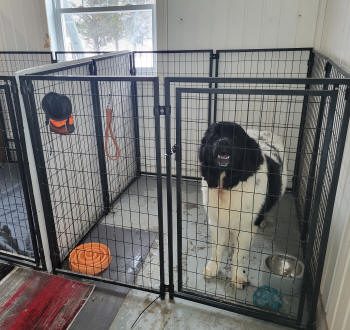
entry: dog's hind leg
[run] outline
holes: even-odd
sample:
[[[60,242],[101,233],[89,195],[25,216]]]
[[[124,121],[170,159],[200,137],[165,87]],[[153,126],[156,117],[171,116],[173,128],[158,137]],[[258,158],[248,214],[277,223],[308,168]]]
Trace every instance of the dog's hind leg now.
[[[219,269],[219,267],[224,249],[227,247],[229,238],[229,229],[220,227],[217,225],[209,225],[211,244],[211,255],[210,259],[207,263],[204,272],[204,277],[209,278],[217,276]]]

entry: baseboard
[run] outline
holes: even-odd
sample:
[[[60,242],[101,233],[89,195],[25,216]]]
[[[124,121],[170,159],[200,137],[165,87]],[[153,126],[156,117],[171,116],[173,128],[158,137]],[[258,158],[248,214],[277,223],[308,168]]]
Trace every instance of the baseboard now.
[[[322,298],[320,294],[318,305],[317,308],[317,330],[329,330],[328,323],[327,325],[326,313],[322,302]]]

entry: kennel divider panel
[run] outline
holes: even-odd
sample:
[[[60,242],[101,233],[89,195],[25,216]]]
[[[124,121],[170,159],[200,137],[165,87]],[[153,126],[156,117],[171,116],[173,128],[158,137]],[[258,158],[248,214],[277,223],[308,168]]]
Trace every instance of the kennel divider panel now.
[[[13,85],[13,81],[9,77],[9,82],[0,86],[1,93],[3,93],[8,119],[8,125],[11,129],[13,140],[12,158],[7,160],[8,165],[2,166],[9,169],[9,177],[3,172],[1,176],[4,181],[2,181],[2,202],[3,214],[6,218],[4,224],[9,228],[13,243],[10,247],[14,249],[16,245],[19,249],[13,253],[3,250],[0,251],[0,259],[2,259],[27,266],[41,267],[38,244],[42,243],[37,237],[35,233],[35,220],[33,212],[35,212],[35,206],[31,204],[30,189],[31,189],[27,180],[25,168],[25,155],[23,151],[20,138],[21,134],[20,129],[23,129],[17,115],[13,98],[14,93],[9,84]]]
[[[251,315],[252,313],[248,306],[242,306],[236,302],[232,305],[228,305],[223,299],[222,297],[212,298],[208,298],[207,291],[205,297],[200,293],[193,292],[190,290],[183,289],[182,277],[182,204],[181,185],[183,182],[181,175],[182,164],[181,163],[181,136],[182,132],[181,127],[182,119],[180,118],[182,109],[181,106],[182,105],[181,100],[183,94],[204,93],[240,94],[268,96],[269,95],[282,96],[282,95],[294,97],[300,96],[300,102],[303,102],[303,98],[305,94],[327,96],[334,102],[336,102],[336,91],[319,91],[297,90],[245,90],[209,89],[177,88],[177,106],[176,110],[177,120],[177,125],[176,129],[177,133],[177,148],[176,152],[177,168],[179,171],[177,174],[177,185],[176,189],[177,193],[177,218],[178,256],[178,274],[179,278],[178,283],[178,291],[175,292],[175,296],[181,296],[181,297],[202,302],[203,297],[204,302],[219,307],[232,310]],[[293,325],[293,326],[300,325],[300,320],[297,319],[297,309],[293,313],[289,315],[278,313],[272,313],[257,309],[261,318],[284,324]],[[301,306],[299,299],[298,305]],[[256,308],[254,307],[254,312]]]

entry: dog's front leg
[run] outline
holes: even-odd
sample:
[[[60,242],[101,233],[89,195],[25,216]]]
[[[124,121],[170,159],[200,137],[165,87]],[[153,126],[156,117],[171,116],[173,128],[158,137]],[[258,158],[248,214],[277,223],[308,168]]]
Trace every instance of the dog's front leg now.
[[[240,230],[236,230],[234,233],[235,239],[235,247],[234,252],[232,258],[232,278],[231,282],[236,288],[241,289],[248,283],[247,270],[249,266],[249,252],[252,239],[252,233]]]
[[[209,220],[209,225],[211,244],[211,255],[210,259],[207,263],[204,272],[204,276],[207,278],[215,277],[217,274],[219,269],[219,265],[221,261],[223,252],[227,245],[229,236],[229,232],[227,228],[219,227],[218,225],[210,224]]]

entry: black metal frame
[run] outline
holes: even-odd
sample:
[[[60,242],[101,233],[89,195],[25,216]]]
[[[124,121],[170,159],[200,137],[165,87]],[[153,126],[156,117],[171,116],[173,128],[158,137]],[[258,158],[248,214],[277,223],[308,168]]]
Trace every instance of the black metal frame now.
[[[80,274],[75,273],[67,270],[62,267],[63,262],[59,257],[59,250],[51,201],[42,143],[38,119],[36,112],[36,105],[33,92],[33,82],[38,81],[61,82],[74,81],[90,83],[95,125],[99,163],[104,205],[104,211],[91,227],[88,229],[87,234],[91,231],[109,211],[110,204],[108,195],[108,181],[106,181],[106,165],[105,161],[102,129],[100,104],[98,98],[98,89],[97,84],[100,82],[127,82],[135,84],[145,82],[151,83],[153,87],[154,103],[154,116],[156,139],[156,161],[157,171],[156,175],[157,189],[158,227],[159,253],[160,265],[164,265],[163,222],[162,180],[161,171],[160,130],[159,95],[159,83],[157,77],[140,77],[134,76],[120,77],[94,76],[96,69],[92,64],[91,71],[92,76],[79,76],[81,77],[67,76],[29,75],[20,77],[21,89],[33,143],[35,159],[37,166],[38,174],[40,178],[39,182],[41,194],[43,201],[45,218],[48,234],[50,238],[49,243],[50,250],[53,267],[55,272],[114,284],[127,287],[140,289],[148,292],[159,293],[161,298],[164,299],[166,290],[164,271],[164,267],[160,266],[160,285],[159,290],[130,284],[99,277]],[[132,182],[116,197],[115,201],[119,199],[123,193],[132,183]],[[78,241],[83,242],[86,235]]]
[[[0,77],[0,80],[4,80],[5,84],[0,86],[0,89],[4,91],[11,127],[13,135],[13,140],[15,147],[13,151],[16,155],[16,162],[18,165],[22,188],[25,205],[28,224],[34,257],[31,258],[24,255],[10,254],[4,251],[0,251],[0,259],[13,263],[21,265],[34,267],[40,269],[46,269],[46,265],[42,245],[41,237],[39,234],[39,227],[33,193],[30,175],[24,135],[23,124],[19,102],[17,85],[15,79],[11,77]]]
[[[319,137],[315,139],[313,146],[313,159],[309,170],[308,195],[315,195],[317,204],[322,186],[323,175],[326,170],[324,162],[327,157],[337,98],[337,89],[339,85],[350,86],[350,79],[329,78],[327,73],[332,67],[347,76],[345,72],[328,59],[326,59],[328,64],[322,77],[313,78],[312,71],[315,57],[322,56],[309,48],[283,48],[279,49],[247,49],[225,50],[187,50],[130,52],[130,77],[108,77],[96,76],[96,64],[95,60],[69,65],[63,69],[70,69],[89,64],[91,77],[65,76],[46,76],[58,72],[63,68],[49,70],[20,78],[27,113],[33,106],[31,81],[36,80],[59,81],[89,81],[91,84],[95,116],[95,126],[98,145],[101,174],[101,183],[106,173],[103,169],[105,165],[102,137],[102,124],[96,118],[101,117],[97,85],[97,81],[131,81],[132,108],[134,112],[135,154],[137,161],[137,175],[148,174],[141,171],[139,137],[138,83],[145,81],[153,81],[154,95],[155,138],[157,163],[156,173],[157,179],[160,252],[160,271],[161,285],[159,291],[121,283],[93,276],[78,275],[60,268],[60,261],[56,259],[55,231],[47,187],[41,187],[41,193],[44,203],[47,229],[52,240],[50,246],[54,267],[58,272],[158,293],[164,298],[165,292],[169,292],[170,298],[178,297],[233,311],[301,329],[305,326],[303,317],[305,299],[310,313],[307,327],[314,327],[316,308],[335,196],[350,113],[349,91],[346,95],[346,104],[336,152],[337,156],[332,175],[331,187],[327,202],[327,208],[321,240],[321,251],[318,257],[317,272],[313,281],[306,271],[303,293],[297,319],[252,308],[238,304],[234,305],[224,302],[181,290],[181,278],[179,277],[179,289],[175,293],[173,260],[174,254],[172,242],[174,238],[172,212],[172,155],[175,151],[172,145],[171,134],[172,105],[171,100],[172,95],[171,85],[176,83],[176,131],[177,135],[176,148],[177,185],[178,231],[178,247],[181,247],[181,202],[181,160],[181,134],[180,107],[181,93],[191,92],[208,94],[208,124],[216,121],[217,103],[217,95],[221,93],[245,93],[269,95],[303,95],[303,102],[297,148],[292,193],[297,194],[300,186],[297,180],[306,114],[310,96],[321,96],[318,126],[322,125],[323,113],[322,109],[328,106],[328,128],[322,146],[321,164],[317,178],[316,192],[313,191],[314,179],[312,174],[316,168],[317,152],[319,148]],[[287,52],[290,51],[310,51],[305,78],[241,78],[237,77],[227,78],[220,78],[219,66],[221,53],[266,52]],[[164,77],[164,106],[159,107],[159,84],[157,77],[136,77],[135,54],[142,53],[167,54],[176,53],[190,53],[193,52],[209,52],[209,77]],[[166,168],[167,202],[169,283],[165,284],[164,272],[162,200],[161,194],[162,186],[161,180],[162,176],[160,145],[160,118],[163,114],[165,118]],[[40,153],[42,147],[38,133],[39,127],[32,117],[29,123],[36,150],[35,154],[40,176],[47,180],[43,157]],[[289,89],[256,89],[246,90],[232,89],[232,85],[240,84],[289,86]],[[305,229],[305,238],[307,255],[305,265],[310,260],[315,236],[312,232],[306,241],[307,229]],[[208,84],[209,88],[182,88],[180,84]],[[315,209],[310,216],[312,220],[310,227],[314,226],[319,218]],[[109,196],[104,196],[105,206],[105,213],[109,213]],[[179,274],[181,274],[181,249],[178,249]],[[290,90],[293,85],[303,86],[302,90]],[[311,86],[322,86],[320,91],[313,91]],[[108,192],[108,181],[104,180],[104,190]],[[325,102],[329,97],[333,102]],[[111,58],[118,55],[110,54]],[[231,88],[226,90],[225,85]]]

